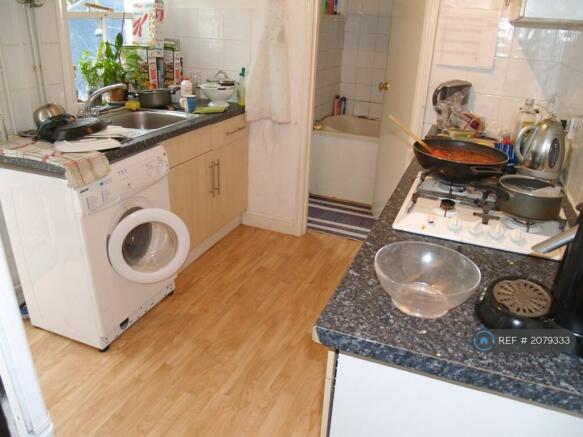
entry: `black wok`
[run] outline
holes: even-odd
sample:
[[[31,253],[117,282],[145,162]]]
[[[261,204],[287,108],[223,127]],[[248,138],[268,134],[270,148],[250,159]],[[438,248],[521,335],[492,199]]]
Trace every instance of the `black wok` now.
[[[496,149],[468,141],[441,139],[424,140],[434,149],[451,151],[458,150],[470,150],[492,158],[493,164],[476,164],[459,162],[434,156],[429,153],[418,143],[414,143],[414,153],[417,160],[424,169],[429,170],[431,175],[448,182],[459,183],[464,183],[496,175],[502,175],[504,166],[507,164],[509,158],[505,153]]]

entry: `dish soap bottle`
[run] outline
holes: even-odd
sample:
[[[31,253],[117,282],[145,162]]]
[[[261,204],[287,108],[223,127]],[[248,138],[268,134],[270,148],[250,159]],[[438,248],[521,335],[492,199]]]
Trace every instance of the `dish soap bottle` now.
[[[246,89],[246,78],[245,76],[246,72],[245,67],[243,67],[239,75],[238,97],[238,105],[244,108],[245,107]]]
[[[520,107],[515,117],[513,130],[512,132],[511,141],[516,144],[517,137],[522,128],[526,126],[536,124],[537,118],[539,111],[534,108],[534,99],[528,98],[525,102],[524,106]]]

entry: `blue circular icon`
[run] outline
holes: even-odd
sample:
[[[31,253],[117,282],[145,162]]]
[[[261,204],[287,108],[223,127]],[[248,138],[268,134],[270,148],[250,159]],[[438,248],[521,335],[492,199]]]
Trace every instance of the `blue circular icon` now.
[[[496,338],[492,332],[486,330],[482,330],[474,334],[472,341],[472,343],[475,349],[481,352],[487,352],[491,351],[494,347],[496,343]]]

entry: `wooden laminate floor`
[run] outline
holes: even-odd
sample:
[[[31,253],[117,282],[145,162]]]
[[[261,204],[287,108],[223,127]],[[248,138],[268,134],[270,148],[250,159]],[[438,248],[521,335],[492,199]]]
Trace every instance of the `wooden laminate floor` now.
[[[317,436],[319,431],[326,350],[311,340],[311,327],[360,246],[359,242],[317,233],[309,233],[299,238],[262,230],[240,226],[178,276],[176,293],[163,301],[112,344],[109,351],[105,353],[27,325],[27,330],[44,395],[58,436]]]

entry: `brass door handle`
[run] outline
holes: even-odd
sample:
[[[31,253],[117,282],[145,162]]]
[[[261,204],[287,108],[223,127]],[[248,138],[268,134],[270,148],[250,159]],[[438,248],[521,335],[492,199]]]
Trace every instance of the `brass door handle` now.
[[[379,91],[384,92],[382,91],[387,91],[390,87],[391,86],[389,82],[380,82],[378,86]]]

